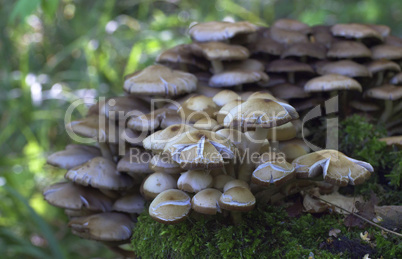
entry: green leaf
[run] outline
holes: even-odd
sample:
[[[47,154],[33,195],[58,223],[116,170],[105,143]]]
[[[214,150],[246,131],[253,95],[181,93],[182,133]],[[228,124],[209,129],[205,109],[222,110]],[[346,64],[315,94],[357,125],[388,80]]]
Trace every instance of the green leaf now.
[[[47,16],[52,17],[53,17],[57,10],[59,4],[59,0],[42,0],[41,5],[44,12]]]
[[[16,21],[16,19],[21,18],[19,19],[23,20],[37,9],[41,1],[42,0],[18,0],[15,4],[13,8],[9,18],[9,22],[12,23]]]

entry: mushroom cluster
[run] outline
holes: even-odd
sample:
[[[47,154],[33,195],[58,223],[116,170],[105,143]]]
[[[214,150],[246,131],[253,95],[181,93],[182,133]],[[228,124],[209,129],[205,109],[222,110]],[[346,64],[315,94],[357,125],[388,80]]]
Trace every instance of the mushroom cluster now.
[[[158,57],[155,64],[126,76],[124,86],[125,95],[106,99],[91,107],[86,117],[68,124],[67,129],[70,133],[85,140],[91,140],[93,144],[73,144],[49,156],[47,163],[67,170],[64,182],[54,184],[44,189],[44,197],[52,205],[63,208],[70,219],[69,225],[73,233],[81,237],[101,241],[113,247],[128,242],[138,214],[144,210],[146,201],[150,202],[148,214],[158,222],[172,224],[182,221],[192,212],[212,215],[230,210],[234,219],[238,213],[252,210],[258,201],[275,203],[284,197],[312,187],[319,188],[320,192],[330,193],[338,186],[361,184],[369,178],[373,169],[370,164],[350,158],[335,150],[322,150],[310,153],[310,149],[303,141],[300,117],[309,109],[341,90],[344,116],[352,110],[369,115],[381,111],[380,105],[368,98],[386,100],[380,121],[388,122],[399,118],[399,123],[390,125],[390,129],[400,128],[402,103],[395,103],[402,95],[401,63],[402,59],[402,40],[390,34],[390,29],[382,25],[340,24],[332,26],[310,26],[294,20],[280,19],[269,28],[257,26],[248,22],[211,22],[195,24],[188,30],[193,43],[182,44],[162,52]],[[305,206],[310,208],[314,198],[305,194]],[[305,209],[315,213],[318,209]]]

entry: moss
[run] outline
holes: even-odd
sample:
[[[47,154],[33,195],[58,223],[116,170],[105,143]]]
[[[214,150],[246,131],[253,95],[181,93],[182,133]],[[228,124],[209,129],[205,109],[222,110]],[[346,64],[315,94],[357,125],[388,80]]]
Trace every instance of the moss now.
[[[372,247],[360,240],[360,229],[354,229],[348,230],[343,224],[342,215],[323,215],[319,217],[309,214],[305,214],[298,218],[290,218],[283,209],[275,207],[263,207],[243,215],[243,223],[237,226],[227,224],[228,220],[220,216],[205,217],[194,214],[186,221],[177,225],[165,225],[155,222],[144,212],[139,218],[132,239],[133,250],[142,258],[270,258],[308,258],[311,252],[315,258],[361,258],[366,253],[377,257],[392,258],[402,252],[402,247],[393,236],[383,237],[378,229],[369,229],[370,234],[374,236],[372,243],[377,247]],[[337,228],[341,230],[341,237],[331,239],[328,235],[329,229]]]

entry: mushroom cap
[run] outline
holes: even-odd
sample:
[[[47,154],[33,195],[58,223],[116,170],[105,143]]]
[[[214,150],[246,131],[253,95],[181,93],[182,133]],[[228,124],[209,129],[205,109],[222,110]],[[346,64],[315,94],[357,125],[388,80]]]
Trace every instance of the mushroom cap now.
[[[402,72],[401,72],[397,74],[391,78],[390,83],[396,85],[401,85],[402,83]]]
[[[250,55],[248,49],[242,46],[238,45],[232,45],[221,42],[206,42],[202,43],[195,43],[191,44],[191,49],[193,54],[198,56],[202,56],[209,60],[242,60],[247,59]]]
[[[292,106],[277,102],[270,99],[258,99],[249,100],[231,109],[229,113],[224,120],[224,127],[235,127],[240,126],[249,129],[254,129],[260,127],[268,128],[281,125],[287,122],[299,118],[297,113]]]
[[[246,181],[238,179],[234,179],[227,182],[226,183],[223,187],[223,192],[225,192],[230,189],[236,187],[242,187],[248,189],[250,189],[250,187],[248,183]]]
[[[211,22],[200,23],[196,24],[189,29],[189,33],[191,37],[194,41],[202,42],[213,41],[221,41],[229,39],[239,34],[246,34],[254,32],[257,30],[257,26],[248,22],[244,21],[231,23],[229,22],[220,22],[215,21]]]
[[[121,131],[120,138],[120,139],[134,146],[142,147],[143,145],[142,143],[145,138],[147,137],[148,133],[149,132],[143,132],[135,130],[133,130],[129,128],[125,128]]]
[[[59,182],[61,183],[56,183],[49,186],[44,189],[43,194],[45,200],[54,206],[66,209],[76,210],[80,210],[85,209],[92,211],[111,211],[112,205],[112,200],[103,194],[99,190],[92,188],[85,187],[69,182]]]
[[[236,186],[236,187],[231,188],[222,194],[219,200],[219,205],[221,209],[223,209],[233,211],[250,211],[254,208],[256,200],[254,196],[249,189],[240,186]]]
[[[292,162],[295,159],[299,157],[307,154],[310,150],[310,149],[303,140],[299,139],[295,139],[286,141],[280,143],[280,151],[284,153],[285,157],[288,162]]]
[[[256,83],[260,82],[263,83],[268,82],[269,78],[267,74],[262,71],[235,70],[228,70],[215,74],[210,78],[209,85],[212,87],[228,87],[245,84],[252,83]]]
[[[310,30],[310,26],[306,24],[296,20],[292,19],[283,18],[275,21],[272,26],[273,27],[279,28],[287,30],[296,31],[308,32]]]
[[[215,113],[220,109],[213,101],[211,97],[201,95],[197,95],[191,97],[184,102],[177,111],[183,120],[187,122],[194,122],[199,120],[203,118],[215,118]]]
[[[75,183],[85,186],[91,186],[95,188],[100,188],[108,190],[126,190],[132,187],[134,183],[131,177],[125,174],[118,172],[115,164],[111,161],[102,157],[95,157],[89,161],[84,164],[80,166],[75,167],[67,171],[65,178]]]
[[[370,26],[362,24],[351,23],[349,24],[337,24],[331,27],[331,31],[334,36],[337,36],[352,39],[374,38],[379,40],[380,41],[384,40],[383,39],[382,35],[375,30],[375,29],[370,27]]]
[[[295,127],[292,122],[288,122],[277,127],[269,128],[268,131],[267,139],[269,140],[284,141],[292,139],[296,137],[297,133],[297,131]]]
[[[176,110],[162,108],[154,110],[150,113],[135,117],[130,118],[126,125],[133,130],[144,132],[145,131],[153,131],[159,128],[165,128],[171,125],[176,124],[181,124],[182,120]]]
[[[161,172],[156,172],[148,176],[143,183],[142,188],[144,195],[146,199],[151,200],[155,198],[158,194],[166,190],[173,189],[177,189],[176,180],[172,175]]]
[[[156,58],[156,62],[170,67],[172,66],[178,68],[181,66],[178,64],[183,64],[187,65],[192,66],[201,70],[208,70],[208,66],[209,66],[207,61],[194,56],[191,51],[190,44],[180,44],[169,49],[165,50]]]
[[[139,214],[143,212],[145,207],[145,201],[143,197],[138,193],[130,193],[132,194],[127,194],[121,197],[114,202],[113,206],[113,210],[116,211],[130,213],[134,213]]]
[[[256,184],[264,186],[269,186],[272,184],[279,186],[291,179],[295,176],[295,169],[292,164],[285,161],[281,161],[270,161],[260,165],[256,168],[252,175],[251,181]]]
[[[226,184],[227,183],[233,180],[235,180],[232,176],[225,174],[221,174],[216,176],[215,175],[213,182],[213,188],[218,190],[222,192],[224,187]]]
[[[321,75],[330,74],[337,74],[349,77],[371,77],[371,73],[370,72],[366,67],[355,62],[350,60],[339,60],[341,61],[330,62],[322,66],[317,68],[317,73]]]
[[[203,214],[214,215],[218,212],[221,212],[218,202],[220,197],[223,194],[220,191],[212,188],[208,188],[199,192],[194,195],[191,202],[193,210]]]
[[[296,43],[291,45],[282,53],[281,57],[282,59],[290,57],[308,57],[318,59],[325,59],[326,57],[326,49],[323,45],[315,43],[311,43],[309,42],[307,43]]]
[[[393,100],[391,101],[397,100],[402,98],[402,88],[401,86],[389,85],[383,85],[383,86],[372,88],[366,91],[365,95],[372,98],[384,100]]]
[[[229,115],[230,110],[244,102],[245,101],[239,100],[234,100],[227,103],[223,106],[220,109],[216,114],[216,118],[217,122],[221,125],[223,125],[224,121],[224,117],[225,118],[228,113]]]
[[[149,164],[152,158],[152,154],[148,151],[146,151],[141,148],[130,148],[130,151],[126,153],[124,157],[120,159],[117,165],[117,170],[121,172],[125,172],[130,175],[133,176],[136,174],[143,174],[152,173],[152,169],[149,169]]]
[[[107,212],[83,217],[76,217],[70,220],[68,224],[74,234],[86,239],[91,239],[101,241],[121,241],[128,242],[131,237],[134,226],[134,222],[126,214],[113,212]]]
[[[402,46],[396,46],[384,44],[382,45],[378,45],[371,48],[372,54],[372,58],[375,59],[381,59],[398,60],[402,59]]]
[[[389,26],[377,24],[366,24],[366,26],[370,27],[370,28],[375,30],[376,31],[384,38],[389,36],[391,32],[391,30]]]
[[[196,193],[202,190],[213,186],[213,178],[210,174],[205,171],[201,170],[189,170],[189,171],[182,173],[177,182],[178,189],[191,193]]]
[[[65,169],[70,169],[77,166],[81,165],[95,157],[101,156],[101,152],[97,147],[85,145],[78,144],[69,147],[67,146],[65,150],[59,151],[50,155],[47,159],[47,163],[54,166]]]
[[[351,41],[339,41],[334,43],[333,43],[330,49],[329,49],[327,53],[327,57],[332,58],[343,59],[364,58],[371,58],[372,54],[370,50],[363,44],[359,42]]]
[[[146,113],[149,113],[149,108],[147,103],[143,100],[136,98],[132,96],[118,96],[109,98],[99,106],[99,113],[107,118],[111,120],[125,120],[130,117],[135,116],[139,116]]]
[[[275,97],[278,98],[287,100],[290,99],[298,99],[307,97],[311,94],[305,92],[303,88],[292,84],[286,83],[282,84],[278,84],[270,88],[270,90]]]
[[[233,159],[234,155],[234,146],[229,140],[213,132],[204,130],[198,130],[194,131],[188,132],[182,134],[175,140],[167,144],[164,151],[170,154],[175,162],[179,163],[182,168],[187,169],[210,169],[219,167],[223,167],[224,163],[223,159]]]
[[[252,54],[267,54],[275,56],[281,56],[284,50],[284,46],[280,43],[270,38],[266,38],[260,37],[257,40],[249,45],[248,48]]]
[[[180,165],[174,161],[173,160],[169,154],[165,153],[161,153],[161,154],[154,155],[151,160],[149,165],[150,169],[156,172],[162,172],[170,174],[175,174],[180,173],[184,170],[180,167]]]
[[[160,65],[153,65],[125,77],[124,88],[125,91],[131,94],[140,95],[174,96],[192,92],[196,90],[197,86],[197,78],[192,74],[176,70],[173,70],[167,67]]]
[[[371,112],[375,111],[380,110],[380,107],[374,103],[370,102],[363,102],[355,100],[350,102],[350,106],[357,110],[363,111],[366,112]]]
[[[221,128],[222,128],[215,119],[209,118],[203,118],[201,119],[196,121],[193,126],[194,126],[194,128],[202,130],[208,130],[215,131]]]
[[[184,192],[180,190],[174,189],[170,189],[162,192],[153,200],[149,207],[149,215],[155,220],[161,223],[168,224],[173,224],[178,223],[184,220],[189,213],[191,209],[191,200],[189,196]]]
[[[272,39],[282,44],[289,45],[296,43],[300,43],[300,42],[304,43],[308,42],[308,39],[305,33],[303,32],[285,29],[279,28],[280,27],[271,26],[270,29],[269,34]]]
[[[307,92],[321,92],[326,91],[347,90],[357,90],[361,92],[362,88],[360,84],[355,80],[351,78],[337,74],[328,74],[323,76],[317,77],[310,80],[305,84],[304,89]]]
[[[87,138],[91,138],[100,142],[105,142],[114,143],[118,142],[118,130],[110,130],[110,126],[112,125],[105,116],[101,115],[92,115],[80,119],[75,121],[73,121],[66,125],[66,129],[73,132],[79,136]]]
[[[144,139],[143,144],[144,148],[152,151],[154,154],[161,153],[165,147],[166,144],[173,139],[179,135],[185,132],[195,130],[192,126],[184,124],[174,124],[162,130],[160,130],[150,135],[146,138]]]
[[[354,185],[361,184],[370,178],[370,173],[374,171],[373,167],[369,163],[353,159],[336,150],[323,150],[307,154],[296,159],[291,163],[295,166],[296,177],[303,178],[310,178],[315,177],[322,173],[325,181],[340,186],[345,186],[349,184]]]
[[[400,72],[401,70],[401,69],[398,64],[392,61],[385,59],[377,59],[379,60],[375,60],[367,64],[366,65],[368,69],[371,73],[377,73],[383,71],[387,71]]]
[[[402,136],[390,136],[392,137],[387,137],[379,139],[379,141],[387,142],[385,143],[389,146],[394,145],[398,145],[396,146],[402,147]]]
[[[215,104],[220,107],[224,106],[226,104],[231,101],[236,100],[241,100],[241,98],[236,92],[229,90],[223,90],[219,92],[212,98],[212,99]]]

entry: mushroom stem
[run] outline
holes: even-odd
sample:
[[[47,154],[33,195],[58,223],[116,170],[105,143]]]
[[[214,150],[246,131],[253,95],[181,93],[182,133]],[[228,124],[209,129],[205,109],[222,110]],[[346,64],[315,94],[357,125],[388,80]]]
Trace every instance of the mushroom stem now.
[[[289,83],[294,84],[295,84],[295,73],[294,72],[290,72],[287,74]]]
[[[268,129],[261,127],[257,127],[254,134],[254,137],[250,139],[249,137],[248,142],[248,149],[249,153],[246,157],[247,160],[242,163],[239,169],[238,178],[238,179],[243,180],[249,183],[250,182],[251,174],[252,174],[254,165],[250,160],[254,153],[259,152],[264,140],[267,138],[268,133]]]
[[[103,157],[112,161],[114,161],[112,153],[108,144],[109,143],[103,142],[98,142],[99,144],[99,148],[100,146],[101,153]]]
[[[109,249],[114,252],[124,257],[125,258],[137,258],[136,254],[132,251],[130,251],[123,249],[118,246],[108,246]]]
[[[240,225],[243,220],[242,219],[242,215],[240,211],[232,211],[230,212],[232,220],[234,224],[234,225],[238,226],[236,225]]]
[[[393,101],[391,100],[386,100],[385,103],[385,109],[379,120],[379,122],[383,123],[383,122],[387,121],[387,119],[391,116],[393,107]]]
[[[233,159],[229,159],[225,167],[224,168],[225,171],[228,175],[233,177],[236,178],[235,167]]]
[[[384,71],[380,71],[377,75],[377,79],[375,85],[375,86],[379,86],[383,83],[384,77]]]
[[[213,69],[213,74],[217,74],[223,71],[223,66],[222,61],[218,60],[212,60],[211,62]]]

